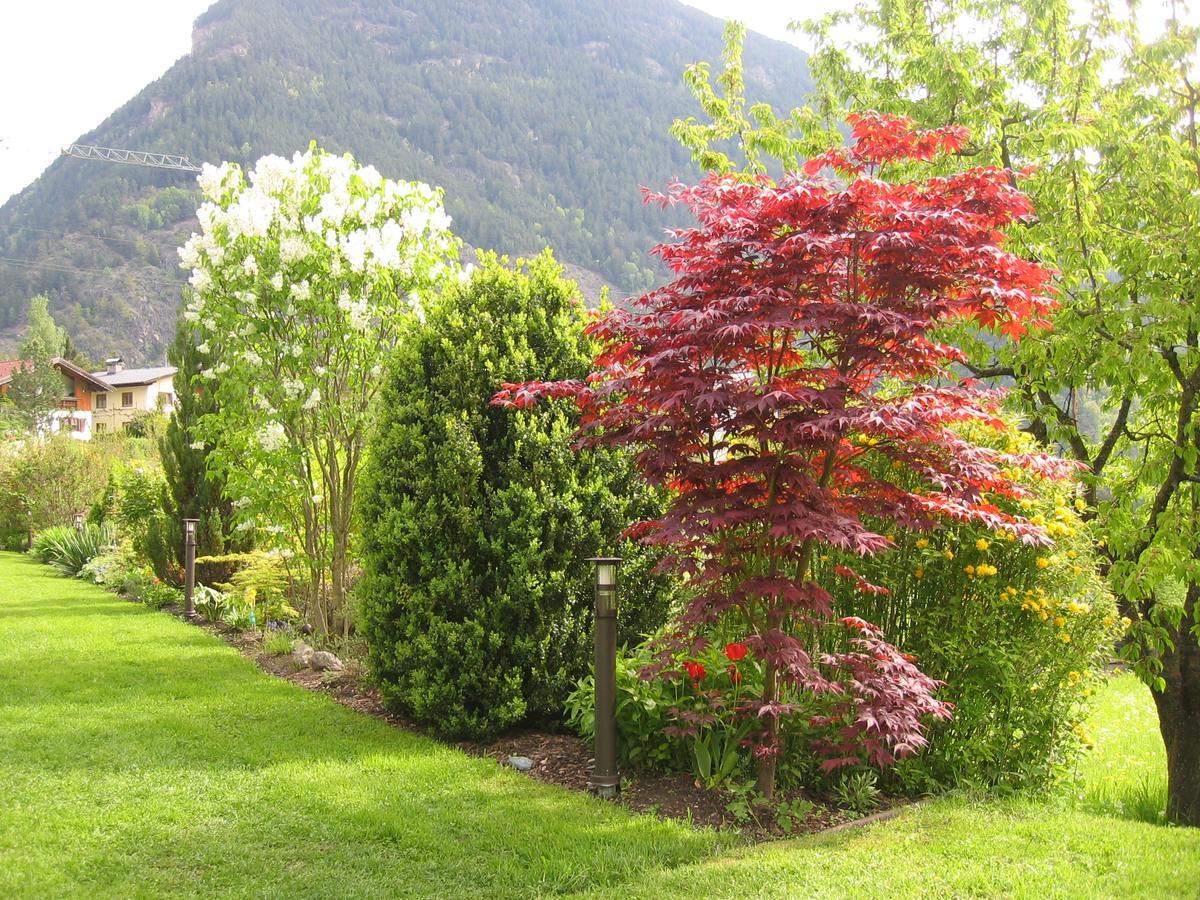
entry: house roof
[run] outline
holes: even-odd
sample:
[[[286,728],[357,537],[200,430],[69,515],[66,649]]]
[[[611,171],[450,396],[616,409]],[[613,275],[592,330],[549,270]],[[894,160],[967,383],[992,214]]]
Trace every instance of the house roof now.
[[[66,359],[57,356],[50,361],[64,374],[86,382],[93,390],[111,390],[108,386]],[[13,374],[21,368],[22,360],[0,360],[0,387],[11,382]]]
[[[78,380],[85,382],[90,389],[98,391],[106,391],[110,389],[106,382],[88,373],[73,363],[60,357],[56,357],[52,362],[65,374],[72,376]]]
[[[125,369],[114,373],[104,372],[91,373],[90,377],[107,385],[101,390],[109,390],[119,387],[143,385],[150,384],[163,378],[172,376],[177,373],[177,368],[173,366],[154,367],[133,369]]]
[[[21,364],[21,360],[0,360],[0,386],[11,382],[12,374]]]
[[[177,367],[167,366],[127,369],[114,373],[103,372],[89,373],[68,360],[57,357],[52,360],[53,364],[65,374],[84,382],[91,390],[108,392],[120,387],[145,385],[176,374]],[[21,360],[0,360],[0,387],[11,382],[13,372],[21,366]]]

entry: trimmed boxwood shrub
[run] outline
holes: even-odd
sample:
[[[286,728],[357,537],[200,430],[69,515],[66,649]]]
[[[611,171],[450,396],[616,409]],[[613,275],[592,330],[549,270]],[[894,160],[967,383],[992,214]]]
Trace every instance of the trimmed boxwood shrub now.
[[[521,722],[561,721],[564,697],[590,666],[592,605],[590,556],[616,552],[624,557],[620,618],[624,640],[635,640],[665,620],[667,601],[665,585],[648,574],[655,560],[650,551],[618,539],[628,523],[655,514],[659,498],[638,482],[627,457],[610,451],[577,453],[570,446],[578,414],[564,403],[516,413],[489,403],[503,382],[584,377],[592,357],[583,329],[586,314],[577,290],[548,253],[514,268],[488,254],[469,282],[448,292],[422,322],[414,322],[392,362],[359,499],[364,576],[358,588],[359,623],[369,645],[371,667],[386,700],[402,714],[448,737],[484,739]]]

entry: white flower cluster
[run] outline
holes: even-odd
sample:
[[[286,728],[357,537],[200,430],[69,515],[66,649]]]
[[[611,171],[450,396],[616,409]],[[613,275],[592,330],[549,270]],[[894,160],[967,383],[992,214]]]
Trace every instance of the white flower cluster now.
[[[257,432],[258,445],[267,453],[273,453],[283,448],[288,443],[283,425],[277,422],[273,422],[266,425]]]
[[[183,314],[189,321],[203,325],[206,304],[228,305],[236,298],[236,316],[251,316],[270,311],[280,302],[305,304],[322,298],[313,275],[327,271],[343,282],[335,294],[349,330],[362,332],[388,311],[372,309],[375,295],[382,295],[382,302],[394,302],[395,291],[374,289],[384,273],[436,281],[446,274],[442,259],[452,254],[455,244],[439,194],[426,184],[389,181],[371,166],[358,167],[351,158],[311,150],[288,159],[272,155],[261,158],[246,179],[237,165],[205,166],[198,179],[206,200],[197,212],[201,227],[179,250],[181,265],[190,271],[193,299]],[[354,280],[354,291],[345,292],[346,277]]]

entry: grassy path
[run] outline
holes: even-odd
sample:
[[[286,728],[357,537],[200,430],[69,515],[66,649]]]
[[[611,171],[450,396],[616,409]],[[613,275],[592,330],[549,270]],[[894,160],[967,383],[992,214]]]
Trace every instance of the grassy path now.
[[[1032,802],[974,804],[947,799],[870,829],[756,848],[723,851],[713,835],[639,816],[562,791],[354,713],[325,698],[264,675],[229,647],[197,629],[51,573],[23,557],[0,553],[0,897],[217,895],[256,896],[525,896],[555,893],[633,897],[686,896],[1059,896],[1200,897],[1200,832],[1163,828]]]

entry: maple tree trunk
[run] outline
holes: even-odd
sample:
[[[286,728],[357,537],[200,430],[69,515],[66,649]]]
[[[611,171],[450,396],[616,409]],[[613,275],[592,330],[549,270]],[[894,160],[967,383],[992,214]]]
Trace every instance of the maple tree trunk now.
[[[757,770],[757,789],[765,801],[773,801],[777,760],[777,755],[772,753],[759,758]],[[772,703],[778,699],[778,670],[774,663],[768,662],[765,669],[764,686],[762,699],[766,703]],[[761,746],[775,747],[778,735],[778,722],[776,717],[768,715],[766,729]]]
[[[1165,690],[1153,692],[1158,712],[1160,728],[1167,751],[1168,789],[1167,819],[1178,824],[1200,827],[1200,640],[1195,633],[1197,601],[1200,596],[1200,585],[1189,586],[1183,617],[1177,631],[1172,637],[1175,649],[1163,655],[1163,675]]]

